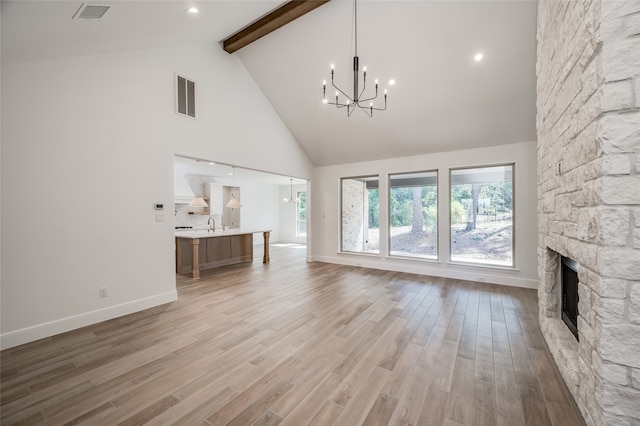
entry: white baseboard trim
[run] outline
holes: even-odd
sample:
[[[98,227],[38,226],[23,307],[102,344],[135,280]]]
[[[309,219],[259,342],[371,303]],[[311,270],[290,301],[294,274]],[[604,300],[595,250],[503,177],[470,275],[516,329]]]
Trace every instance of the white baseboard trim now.
[[[167,292],[142,299],[140,299],[73,316],[5,333],[0,336],[0,349],[2,350],[41,339],[111,319],[130,314],[164,304],[177,301],[177,290]]]
[[[404,263],[399,263],[402,261],[383,261],[369,258],[366,256],[348,257],[336,256],[316,256],[312,256],[314,261],[390,271],[412,273],[416,274],[488,283],[533,289],[537,289],[538,285],[537,279],[531,279],[514,276],[516,271],[506,271],[502,274],[496,270],[489,268],[485,269],[478,267],[474,267],[472,271],[468,270],[454,269],[441,263],[431,262],[426,262],[408,261]]]

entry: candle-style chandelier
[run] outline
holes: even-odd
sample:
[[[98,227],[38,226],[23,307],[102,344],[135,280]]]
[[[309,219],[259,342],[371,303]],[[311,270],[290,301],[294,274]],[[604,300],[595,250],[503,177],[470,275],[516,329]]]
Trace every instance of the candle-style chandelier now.
[[[294,198],[293,195],[293,179],[290,179],[291,187],[290,197],[287,200],[286,196],[283,200],[283,203],[286,204],[296,204],[300,202],[300,199],[297,197]]]
[[[384,111],[387,107],[387,89],[384,90],[384,108],[374,107],[373,101],[378,97],[378,80],[375,80],[375,96],[362,99],[366,88],[366,82],[367,70],[365,65],[363,68],[363,80],[362,91],[358,92],[359,86],[359,64],[357,38],[357,7],[356,0],[354,0],[353,12],[354,20],[354,35],[355,55],[353,59],[353,97],[350,96],[334,84],[334,64],[331,65],[331,85],[337,90],[335,94],[335,102],[328,101],[326,95],[326,81],[323,81],[323,103],[330,105],[334,105],[338,108],[347,107],[347,116],[350,116],[356,107],[362,110],[371,118],[374,110],[379,111]],[[340,100],[340,93],[346,100]],[[367,101],[370,104],[366,105]]]

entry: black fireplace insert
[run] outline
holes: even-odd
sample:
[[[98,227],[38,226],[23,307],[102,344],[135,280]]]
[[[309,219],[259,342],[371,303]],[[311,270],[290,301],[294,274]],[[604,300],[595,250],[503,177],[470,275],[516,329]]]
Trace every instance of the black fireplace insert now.
[[[578,270],[579,264],[574,260],[561,256],[561,272],[562,294],[562,319],[574,336],[579,341],[577,324],[579,295],[578,292]]]

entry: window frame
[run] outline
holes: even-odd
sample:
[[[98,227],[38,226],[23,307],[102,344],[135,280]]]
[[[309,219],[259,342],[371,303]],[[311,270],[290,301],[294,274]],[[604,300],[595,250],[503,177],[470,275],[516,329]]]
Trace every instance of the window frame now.
[[[439,169],[434,169],[402,172],[388,173],[387,177],[387,245],[386,256],[391,259],[410,260],[425,262],[439,263],[440,259],[440,246],[439,242],[440,232],[440,204]],[[420,173],[435,173],[436,201],[436,208],[437,214],[435,227],[436,231],[436,252],[435,257],[409,256],[398,255],[391,253],[391,194],[392,186],[391,181],[393,176],[416,174]]]
[[[380,240],[378,243],[378,249],[376,252],[344,250],[343,207],[344,202],[343,191],[343,182],[346,180],[351,180],[375,178],[378,183],[378,218],[380,211],[380,175],[376,173],[377,174],[371,174],[352,176],[348,176],[340,177],[339,182],[339,203],[338,207],[339,211],[339,243],[338,252],[344,254],[381,257]],[[378,228],[379,231],[380,226]]]
[[[479,165],[454,167],[449,168],[448,183],[448,228],[449,238],[448,247],[449,245],[448,263],[454,265],[469,266],[492,269],[498,269],[517,270],[516,247],[516,162],[506,162],[504,163],[499,163]],[[452,193],[452,172],[461,170],[480,169],[492,168],[493,167],[511,167],[511,180],[512,186],[511,195],[512,201],[511,205],[512,219],[511,257],[512,259],[511,265],[507,265],[496,263],[483,263],[455,260],[452,259],[452,219],[451,215]]]
[[[300,206],[301,202],[299,201],[296,205],[296,231],[295,233],[296,237],[305,237],[307,234],[307,232],[303,233],[300,232],[300,223],[305,221],[305,229],[307,229],[307,223],[308,223],[307,219],[303,220],[300,220]],[[296,191],[296,199],[301,200],[300,194],[304,194],[305,206],[305,211],[307,208],[306,191]]]

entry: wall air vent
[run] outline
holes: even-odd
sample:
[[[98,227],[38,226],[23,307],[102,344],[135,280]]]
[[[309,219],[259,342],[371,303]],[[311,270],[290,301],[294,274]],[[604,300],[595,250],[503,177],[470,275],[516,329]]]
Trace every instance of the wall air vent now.
[[[100,5],[92,5],[83,3],[71,19],[99,19],[103,17],[105,13],[109,10],[110,6]]]
[[[178,114],[194,118],[196,117],[195,112],[195,97],[196,83],[182,76],[176,74],[176,111]]]

